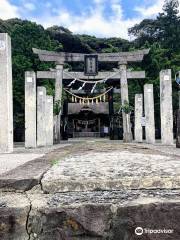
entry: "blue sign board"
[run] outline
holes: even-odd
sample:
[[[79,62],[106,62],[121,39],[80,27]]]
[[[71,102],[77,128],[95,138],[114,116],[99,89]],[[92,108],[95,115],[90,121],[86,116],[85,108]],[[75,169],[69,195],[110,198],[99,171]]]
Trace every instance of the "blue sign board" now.
[[[180,86],[180,77],[178,77],[177,76],[176,81]]]
[[[180,71],[176,74],[175,79],[178,85],[179,84],[180,86]]]

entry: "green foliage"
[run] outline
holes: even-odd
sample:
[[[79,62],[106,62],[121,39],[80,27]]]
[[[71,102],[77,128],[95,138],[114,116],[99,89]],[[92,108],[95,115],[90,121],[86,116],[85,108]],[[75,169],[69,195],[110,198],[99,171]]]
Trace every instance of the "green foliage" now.
[[[57,101],[55,101],[54,106],[54,112],[53,110],[54,114],[55,115],[59,115],[59,114],[61,110],[61,101],[59,100]]]
[[[55,159],[51,161],[51,166],[55,166],[59,164],[59,160]]]
[[[130,104],[126,101],[124,101],[124,103],[121,107],[121,109],[124,113],[129,114],[133,109],[133,107],[129,105]]]
[[[150,48],[150,52],[148,56],[146,56],[142,64],[142,69],[146,70],[146,77],[147,77],[145,81],[139,81],[135,87],[134,81],[129,85],[130,101],[133,105],[131,94],[138,93],[143,93],[143,86],[145,82],[153,83],[154,87],[155,109],[155,115],[157,126],[161,125],[160,124],[160,108],[159,104],[160,100],[159,85],[159,72],[163,69],[172,69],[172,74],[173,80],[176,72],[180,70],[180,18],[178,9],[179,5],[178,0],[165,0],[164,6],[162,11],[156,19],[147,19],[143,20],[140,24],[137,24],[129,30],[129,34],[135,37],[133,43],[136,49],[146,48]],[[178,88],[177,84],[173,81],[173,103],[174,109],[178,109],[178,96],[177,94]]]
[[[51,39],[47,32],[42,26],[35,23],[29,21],[25,21],[18,19],[11,19],[6,21],[0,21],[0,32],[7,32],[11,36],[12,42],[12,55],[13,77],[13,85],[14,107],[14,124],[15,128],[22,128],[24,125],[24,79],[25,71],[34,70],[34,71],[41,70],[45,70],[54,66],[51,64],[40,62],[37,56],[33,54],[32,49],[33,47],[51,50],[54,50],[60,44],[56,41]],[[37,83],[41,86],[41,81]]]

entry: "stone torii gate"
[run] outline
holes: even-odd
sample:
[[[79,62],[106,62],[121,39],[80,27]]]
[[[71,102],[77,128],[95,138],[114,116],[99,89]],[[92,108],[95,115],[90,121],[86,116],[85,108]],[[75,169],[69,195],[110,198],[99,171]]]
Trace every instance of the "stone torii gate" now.
[[[90,79],[87,75],[86,77],[83,72],[67,72],[65,69],[63,72],[63,80],[71,80],[77,78],[85,80],[89,80]],[[56,69],[52,69],[51,71],[37,71],[37,79],[52,79],[58,82],[57,76]],[[106,79],[109,77],[113,76],[113,79],[111,79],[111,82],[113,82],[113,80],[119,80],[119,73],[118,71],[116,72],[99,72],[94,78],[93,76],[93,80],[97,80]],[[144,79],[145,77],[145,71],[127,71],[127,79]],[[58,86],[58,84],[55,84],[55,91],[56,93],[58,89],[56,89]],[[57,135],[61,134],[60,133],[56,133],[55,136],[57,139]],[[60,131],[60,129],[55,129],[58,130]],[[58,125],[60,124],[58,123],[57,123]],[[58,126],[56,127],[58,128]]]
[[[129,103],[128,88],[128,81],[127,83],[128,78],[145,78],[145,72],[131,72],[127,70],[127,66],[129,62],[141,62],[145,55],[149,53],[149,49],[143,49],[145,50],[140,50],[132,52],[107,53],[97,54],[99,62],[118,62],[119,69],[118,67],[117,75],[113,76],[113,79],[120,79],[121,95],[121,103],[123,106],[126,102]],[[33,52],[38,55],[41,61],[52,62],[56,62],[56,70],[47,72],[37,72],[37,78],[43,78],[56,79],[55,88],[56,86],[55,95],[55,101],[61,100],[62,94],[62,79],[70,79],[70,76],[63,70],[63,66],[65,62],[84,62],[85,55],[90,55],[92,54],[70,53],[66,53],[62,52],[58,53],[56,52],[37,49],[33,49]],[[125,142],[129,142],[132,140],[132,136],[130,124],[130,115],[123,112],[123,138]],[[98,76],[93,76],[94,80],[98,79],[102,79],[110,76],[111,72],[99,72]],[[90,79],[90,77],[84,76],[84,73],[80,73],[70,72],[76,78]],[[57,128],[60,126],[60,114],[56,127],[60,137],[60,129]],[[58,142],[60,140],[59,137]]]

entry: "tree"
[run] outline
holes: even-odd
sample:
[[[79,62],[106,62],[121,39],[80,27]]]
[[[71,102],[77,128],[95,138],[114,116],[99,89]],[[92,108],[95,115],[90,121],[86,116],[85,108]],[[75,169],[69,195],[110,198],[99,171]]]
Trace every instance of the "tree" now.
[[[161,41],[161,45],[166,48],[168,48],[172,51],[170,52],[176,51],[180,51],[180,21],[179,12],[178,7],[179,9],[179,4],[178,0],[166,0],[164,5],[163,8],[163,12],[159,14],[158,18],[157,16],[157,21],[159,28],[159,38]]]

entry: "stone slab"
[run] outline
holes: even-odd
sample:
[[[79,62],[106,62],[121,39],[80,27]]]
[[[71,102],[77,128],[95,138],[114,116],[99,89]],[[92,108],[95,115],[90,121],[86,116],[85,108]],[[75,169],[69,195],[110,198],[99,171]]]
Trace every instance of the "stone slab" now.
[[[44,173],[45,172],[51,167],[51,164],[43,157],[36,159],[28,162],[16,168],[4,173],[0,175],[0,191],[16,191],[14,190],[21,191],[25,191],[29,190],[34,187],[34,186],[39,184]]]
[[[144,239],[172,240],[177,239],[180,235],[179,227],[180,213],[180,192],[175,190],[169,191],[157,190],[159,191],[147,191],[143,190],[139,191],[135,190],[131,191],[125,191],[104,191],[82,192],[74,192],[50,194],[28,194],[32,207],[29,215],[27,227],[29,235],[33,238],[44,239],[48,240],[53,238],[54,240],[65,239],[69,240],[106,239],[112,240],[127,239],[137,239],[135,232],[136,227],[155,229],[172,229],[174,233],[168,234],[151,234],[144,234]]]
[[[42,154],[36,154],[30,153],[32,154],[25,153],[21,153],[23,154],[0,154],[0,175],[18,167],[21,165],[25,164],[25,163],[41,157],[44,155]]]
[[[42,186],[44,191],[50,193],[58,192],[79,191],[108,190],[133,189],[173,189],[171,188],[178,189],[180,186],[180,166],[179,157],[166,156],[160,153],[152,154],[146,154],[141,151],[135,152],[119,150],[103,151],[96,151],[91,150],[90,152],[86,152],[66,158],[55,165],[45,174],[42,180]]]
[[[27,192],[26,194],[10,193],[0,193],[0,237],[4,240],[27,240],[31,239],[48,240],[91,240],[107,239],[112,240],[127,239],[135,240],[140,238],[135,234],[135,230],[138,226],[144,229],[169,229],[173,232],[166,234],[148,234],[144,232],[141,238],[152,240],[156,239],[161,240],[170,240],[179,239],[180,233],[179,229],[180,213],[180,192],[175,190],[168,191],[166,190],[140,190],[122,191],[105,191],[83,192],[74,192],[50,194],[46,194]]]
[[[71,149],[71,144],[60,144],[49,147],[44,148],[28,149],[21,147],[15,148],[15,154],[0,154],[0,167],[2,168],[0,172],[0,191],[26,191],[32,189],[36,185],[40,184],[41,179],[43,175],[52,165],[53,161],[55,161],[57,156],[63,155],[67,152],[70,147]]]

